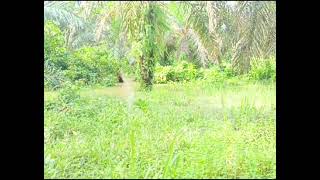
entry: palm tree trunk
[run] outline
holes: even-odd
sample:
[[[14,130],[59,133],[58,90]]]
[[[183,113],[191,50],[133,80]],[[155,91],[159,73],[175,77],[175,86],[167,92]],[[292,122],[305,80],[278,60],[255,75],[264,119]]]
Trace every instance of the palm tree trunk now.
[[[207,6],[208,22],[209,28],[208,26],[209,32],[209,34],[212,39],[214,43],[213,42],[212,54],[215,59],[215,62],[213,63],[221,64],[221,56],[222,44],[220,35],[218,34],[217,29],[219,21],[219,14],[216,2],[207,1]]]
[[[147,12],[145,16],[145,29],[143,30],[144,34],[144,41],[143,52],[144,52],[140,60],[140,69],[142,80],[142,84],[141,84],[145,89],[150,90],[152,89],[152,84],[154,73],[155,59],[154,55],[155,47],[155,22],[154,3],[150,2],[148,2],[148,8]]]
[[[244,73],[248,72],[250,68],[250,50],[252,47],[254,36],[257,20],[257,15],[258,9],[257,5],[259,4],[253,4],[252,14],[251,19],[246,31],[245,30],[244,38],[239,40],[238,44],[237,42],[236,50],[234,54],[232,59],[233,65],[233,67],[238,66],[241,74]],[[258,2],[253,2],[256,3],[260,3]]]

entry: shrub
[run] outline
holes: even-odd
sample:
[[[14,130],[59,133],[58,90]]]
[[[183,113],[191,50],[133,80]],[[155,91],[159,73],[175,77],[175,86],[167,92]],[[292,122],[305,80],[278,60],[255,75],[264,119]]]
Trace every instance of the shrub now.
[[[223,67],[221,68],[223,72],[224,72],[227,77],[233,77],[237,75],[235,70],[232,68],[232,64],[230,63],[225,63],[221,66]]]
[[[87,84],[104,83],[107,78],[108,80],[110,85],[111,80],[115,78],[109,78],[112,76],[116,77],[116,75],[119,71],[120,67],[120,62],[111,56],[109,52],[102,47],[96,46],[98,47],[84,47],[80,49],[73,53],[72,57],[68,63],[69,65],[66,75],[69,78],[73,81],[82,80]]]
[[[249,78],[253,80],[275,80],[276,76],[276,61],[274,57],[272,57],[270,58],[265,59],[257,58],[252,60],[251,63],[251,68],[248,74]]]
[[[44,63],[44,87],[51,90],[55,90],[62,87],[62,85],[66,80],[64,72],[60,69],[59,69],[53,65],[48,61]]]
[[[203,79],[209,82],[222,82],[228,78],[226,77],[228,77],[226,73],[219,68],[217,67],[211,67],[213,68],[203,70]]]
[[[198,69],[196,77],[196,79],[203,79],[204,77],[204,76],[206,69],[202,68],[201,68],[199,69]]]
[[[155,82],[158,83],[165,83],[169,81],[177,82],[184,81],[188,81],[196,79],[198,77],[198,73],[197,70],[194,65],[185,61],[181,61],[173,66],[156,66],[155,71]]]
[[[195,79],[197,74],[197,70],[194,65],[185,61],[180,61],[182,62],[179,62],[172,72],[172,81],[182,81],[184,80],[189,81]]]
[[[44,60],[46,61],[50,61],[56,68],[64,70],[67,69],[67,64],[65,60],[68,56],[66,49],[64,45],[65,44],[63,34],[57,25],[51,21],[47,21],[45,24],[44,29],[44,39],[45,37],[44,46]]]
[[[106,77],[104,77],[100,83],[101,85],[109,87],[109,86],[113,86],[118,82],[118,78],[114,75],[111,74]]]
[[[167,81],[167,76],[170,71],[172,71],[172,66],[156,66],[155,69],[155,83],[162,84],[162,83],[166,83]]]

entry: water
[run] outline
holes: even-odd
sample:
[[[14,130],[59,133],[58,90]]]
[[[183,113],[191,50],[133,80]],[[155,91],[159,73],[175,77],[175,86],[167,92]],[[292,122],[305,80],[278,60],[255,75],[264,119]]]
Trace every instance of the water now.
[[[126,98],[128,107],[128,113],[132,114],[130,113],[132,110],[133,105],[135,98],[135,84],[133,80],[131,79],[123,78],[124,82],[121,84],[121,88],[120,88],[122,92],[122,95]]]

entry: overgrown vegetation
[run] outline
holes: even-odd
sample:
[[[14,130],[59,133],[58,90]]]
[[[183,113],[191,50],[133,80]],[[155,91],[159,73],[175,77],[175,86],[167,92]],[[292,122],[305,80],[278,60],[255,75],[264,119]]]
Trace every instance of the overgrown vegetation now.
[[[224,1],[192,2],[116,2],[84,1],[52,2],[44,1],[44,9],[44,46],[45,124],[45,178],[275,178],[276,171],[275,148],[275,119],[276,47],[275,41],[276,7],[274,2],[255,1],[228,2]]]
[[[257,80],[268,80],[270,79],[274,81],[276,80],[276,62],[274,58],[270,58],[268,59],[255,59],[252,61],[251,62],[251,69],[249,73],[249,77],[252,79]]]
[[[181,81],[185,82],[193,80],[207,80],[213,82],[222,82],[237,76],[237,72],[231,68],[230,63],[220,67],[218,66],[214,66],[210,68],[197,68],[191,63],[184,61],[180,61],[179,63],[169,66],[162,66],[158,65],[155,70],[155,82],[159,84],[170,82],[181,82]],[[250,80],[254,80],[275,81],[276,75],[275,60],[273,57],[268,59],[255,59],[250,63],[252,63],[251,68],[247,75]],[[239,76],[240,78],[245,79],[244,76]]]
[[[126,73],[135,74],[145,88],[151,87],[154,80],[154,66],[158,63],[163,66],[169,66],[184,61],[194,64],[197,69],[213,66],[223,67],[228,63],[227,73],[248,74],[251,68],[261,69],[266,57],[275,57],[275,2],[239,2],[231,6],[223,2],[123,2],[45,2],[45,60],[51,64],[56,71],[67,71],[58,76],[50,76],[50,73],[46,73],[46,88],[56,88],[60,87],[65,75],[68,80],[72,82],[82,79],[86,84],[93,84],[100,83],[114,86],[115,73],[120,67],[125,69]],[[267,78],[261,71],[257,70],[250,78]],[[132,61],[136,62],[133,67],[128,64]],[[261,59],[252,63],[251,59]],[[181,81],[180,77],[175,81]]]
[[[63,110],[62,107],[45,111],[45,178],[52,178],[275,178],[275,132],[275,85],[270,85],[249,83],[238,85],[229,84],[225,87],[221,84],[200,83],[196,81],[185,84],[170,84],[163,86],[156,86],[151,93],[141,92],[137,94],[130,111],[122,97],[106,96],[102,90],[84,89],[80,91],[81,98],[68,105],[69,110]],[[58,102],[61,95],[54,92],[45,92],[46,107],[53,103]]]

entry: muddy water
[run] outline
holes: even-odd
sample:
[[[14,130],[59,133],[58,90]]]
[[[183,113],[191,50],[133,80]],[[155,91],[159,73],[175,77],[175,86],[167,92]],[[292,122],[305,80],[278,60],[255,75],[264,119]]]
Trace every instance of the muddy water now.
[[[94,92],[95,94],[100,95],[112,96],[121,98],[128,102],[128,107],[130,110],[133,104],[135,95],[135,91],[137,87],[137,82],[135,82],[131,79],[129,78],[123,77],[123,83],[118,83],[116,86],[99,89],[95,89]]]
[[[109,96],[113,97],[117,97],[122,99],[127,102],[129,110],[130,109],[131,109],[135,99],[135,94],[136,90],[138,87],[138,83],[133,80],[133,79],[123,77],[124,82],[123,83],[119,83],[115,86],[111,87],[98,88],[94,88],[84,89],[80,91],[80,96],[85,97]],[[45,95],[44,97],[45,101],[52,100],[56,99],[58,96],[58,91],[45,91]]]
[[[124,78],[124,82],[122,83],[118,83],[116,86],[96,89],[95,88],[94,92],[99,95],[103,95],[114,96],[127,99],[129,97],[133,95],[134,95],[135,90],[137,85],[138,84],[131,79],[128,79]]]
[[[135,82],[131,79],[125,78],[125,77],[123,78],[124,82],[120,84],[120,88],[119,89],[121,96],[125,98],[127,101],[129,110],[131,110],[134,100],[135,94]]]

